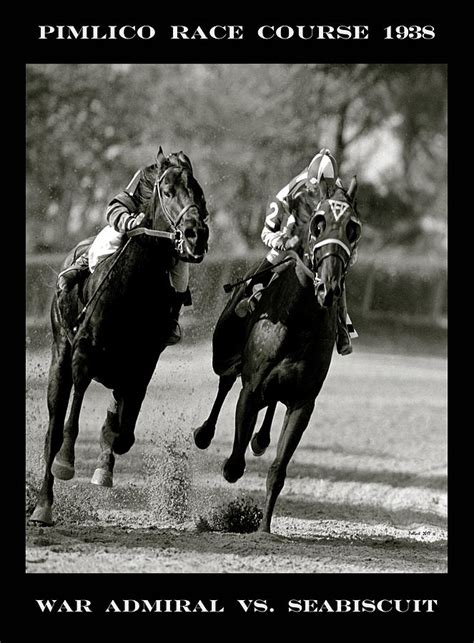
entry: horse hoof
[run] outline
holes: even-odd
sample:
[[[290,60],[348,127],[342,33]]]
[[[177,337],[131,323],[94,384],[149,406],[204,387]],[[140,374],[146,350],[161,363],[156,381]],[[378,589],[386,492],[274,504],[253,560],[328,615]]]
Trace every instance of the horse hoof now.
[[[51,507],[36,506],[32,514],[29,519],[30,522],[36,523],[49,526],[53,524],[52,511]]]
[[[212,440],[214,433],[210,434],[207,431],[207,425],[205,422],[202,426],[194,430],[193,434],[195,445],[200,449],[206,449],[210,444]]]
[[[258,457],[263,455],[265,452],[267,447],[261,447],[258,442],[257,435],[256,433],[252,438],[251,443],[251,448],[253,455]]]
[[[51,472],[55,478],[65,481],[72,479],[74,477],[75,471],[74,467],[69,464],[65,462],[60,460],[56,457],[53,461],[51,468]]]
[[[237,469],[232,469],[230,464],[230,459],[226,459],[223,464],[222,471],[223,476],[228,483],[233,483],[237,482],[243,475],[245,470],[245,463],[241,468]]]
[[[113,474],[106,470],[101,468],[97,468],[94,473],[91,479],[92,484],[104,487],[113,487]]]

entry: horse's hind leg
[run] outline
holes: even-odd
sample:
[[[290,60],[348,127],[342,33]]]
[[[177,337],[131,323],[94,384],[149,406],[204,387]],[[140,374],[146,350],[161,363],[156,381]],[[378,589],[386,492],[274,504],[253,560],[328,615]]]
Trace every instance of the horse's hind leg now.
[[[49,423],[44,445],[45,475],[35,508],[30,518],[31,521],[49,525],[52,524],[53,487],[54,479],[51,470],[51,465],[56,454],[59,450],[63,439],[63,428],[72,384],[70,346],[65,342],[59,346],[54,344],[49,376],[47,398],[49,417]]]
[[[137,420],[146,391],[146,384],[143,389],[133,391],[126,394],[113,392],[118,402],[117,407],[118,433],[113,437],[112,448],[114,453],[121,455],[127,453],[134,443],[135,439],[134,432]]]
[[[223,404],[226,397],[236,380],[237,375],[224,375],[219,378],[218,392],[209,416],[205,422],[193,432],[194,440],[197,447],[201,449],[206,449],[209,445],[214,437],[217,420]]]
[[[303,433],[307,426],[314,407],[314,400],[311,401],[296,409],[288,409],[284,421],[277,447],[277,452],[276,457],[269,469],[267,477],[267,490],[264,514],[259,530],[265,532],[270,532],[270,525],[274,507],[277,499],[284,485],[286,474],[287,466],[302,437]]]
[[[63,480],[71,480],[74,476],[75,444],[79,430],[79,417],[85,393],[91,381],[85,361],[81,356],[73,355],[73,397],[69,414],[63,433],[63,441],[60,449],[53,461],[51,468],[53,475],[57,478]]]
[[[240,394],[236,410],[234,442],[232,452],[229,458],[224,462],[223,469],[224,478],[229,482],[236,482],[243,474],[245,470],[245,454],[257,420],[258,410],[254,393],[249,389],[244,387]]]
[[[263,455],[270,443],[270,433],[273,420],[277,404],[277,402],[273,402],[268,405],[264,420],[258,432],[253,435],[251,442],[251,448],[254,455],[259,456]]]
[[[102,427],[100,441],[101,452],[99,456],[97,466],[91,480],[91,484],[107,487],[113,487],[113,470],[115,462],[115,457],[113,453],[113,446],[115,438],[118,436],[119,430],[118,403],[116,397],[112,394],[105,421]]]

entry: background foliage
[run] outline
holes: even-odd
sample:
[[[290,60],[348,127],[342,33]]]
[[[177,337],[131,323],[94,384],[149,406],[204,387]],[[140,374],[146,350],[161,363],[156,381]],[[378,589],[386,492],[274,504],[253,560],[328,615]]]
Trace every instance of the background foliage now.
[[[268,198],[304,167],[321,146],[330,147],[338,158],[344,183],[356,172],[360,183],[359,204],[365,225],[364,240],[367,249],[394,246],[431,256],[435,262],[444,258],[446,233],[446,146],[447,74],[445,65],[209,64],[143,65],[108,64],[80,65],[40,64],[27,67],[27,252],[65,251],[82,238],[95,233],[104,225],[106,203],[125,185],[139,166],[151,163],[160,143],[166,153],[183,149],[192,159],[196,175],[204,188],[212,218],[212,250],[241,254],[261,245],[259,237]]]

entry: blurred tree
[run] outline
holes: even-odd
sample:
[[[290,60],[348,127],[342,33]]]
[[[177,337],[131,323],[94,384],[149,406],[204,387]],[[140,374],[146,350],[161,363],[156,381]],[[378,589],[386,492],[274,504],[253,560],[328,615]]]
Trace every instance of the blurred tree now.
[[[371,237],[388,240],[402,225],[404,240],[423,231],[420,221],[436,205],[440,217],[444,216],[442,195],[446,185],[446,68],[442,65],[215,64],[163,65],[29,65],[27,68],[27,231],[29,252],[44,249],[65,250],[81,238],[95,233],[105,222],[104,213],[108,199],[125,185],[138,167],[152,162],[159,144],[168,152],[182,149],[191,157],[197,176],[203,186],[211,212],[216,212],[212,236],[213,247],[232,251],[258,245],[267,200],[293,176],[304,168],[320,147],[329,146],[337,155],[344,180],[356,171],[361,181],[360,208]],[[378,142],[381,132],[393,142],[392,152],[386,151]],[[373,174],[379,162],[373,160],[385,152],[386,170]]]

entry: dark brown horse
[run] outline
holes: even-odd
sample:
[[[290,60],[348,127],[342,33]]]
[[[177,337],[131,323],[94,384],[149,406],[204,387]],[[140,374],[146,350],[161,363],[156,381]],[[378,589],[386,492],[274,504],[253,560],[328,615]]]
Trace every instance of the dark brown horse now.
[[[145,203],[143,227],[135,229],[117,252],[100,262],[85,283],[54,297],[51,310],[53,344],[47,396],[49,415],[49,423],[45,443],[45,477],[31,520],[45,524],[52,524],[53,483],[55,477],[66,481],[74,476],[74,449],[79,427],[79,417],[84,395],[92,379],[112,390],[112,398],[101,433],[101,452],[93,483],[111,487],[115,454],[125,454],[134,442],[134,431],[137,419],[150,380],[170,333],[173,290],[170,284],[169,271],[176,259],[199,263],[207,250],[208,233],[206,205],[202,189],[194,177],[190,161],[182,152],[165,157],[160,147],[155,165],[148,167],[149,197]],[[77,255],[89,247],[83,242],[66,259],[63,268],[69,266]],[[69,417],[64,425],[71,388],[73,394]]]
[[[224,462],[223,475],[228,482],[235,482],[243,475],[245,468],[245,454],[255,428],[258,412],[266,406],[267,410],[261,429],[253,436],[251,446],[255,455],[262,455],[270,442],[270,430],[277,403],[282,402],[287,408],[277,447],[277,454],[268,472],[266,502],[260,531],[269,532],[274,505],[284,484],[287,466],[307,426],[330,365],[336,336],[336,310],[351,256],[359,239],[361,227],[355,208],[356,181],[355,176],[347,192],[339,186],[331,195],[323,179],[316,195],[301,193],[296,206],[298,225],[296,233],[300,240],[298,252],[290,252],[292,267],[287,269],[265,289],[253,313],[242,322],[234,312],[244,287],[234,293],[220,317],[213,335],[213,369],[220,377],[217,395],[209,417],[194,433],[195,444],[202,449],[208,447],[214,435],[217,419],[225,398],[238,376],[242,378],[242,387],[236,408],[234,444],[230,457]]]

